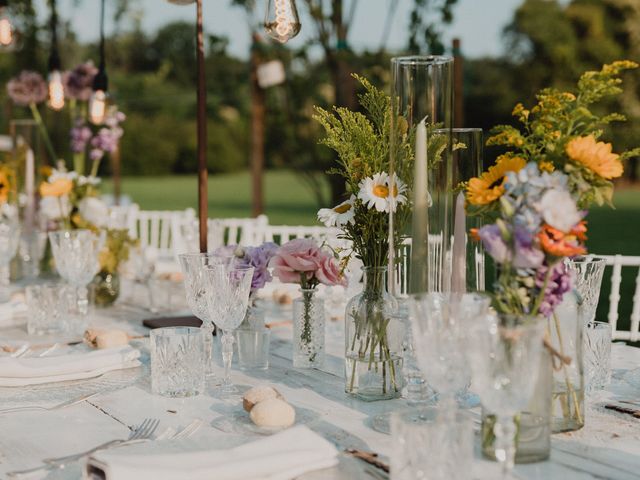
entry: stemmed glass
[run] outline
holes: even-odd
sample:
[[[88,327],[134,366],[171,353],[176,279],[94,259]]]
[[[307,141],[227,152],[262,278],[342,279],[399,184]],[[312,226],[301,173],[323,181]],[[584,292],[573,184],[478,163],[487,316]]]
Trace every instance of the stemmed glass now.
[[[207,302],[209,317],[214,319],[214,323],[222,332],[222,354],[224,366],[224,376],[220,391],[222,396],[237,394],[237,388],[231,383],[230,372],[233,354],[234,331],[239,327],[245,316],[248,307],[250,290],[254,271],[254,267],[237,266],[222,264],[207,267],[205,273],[208,287]]]
[[[89,230],[72,230],[66,231],[49,232],[49,237],[57,270],[61,277],[78,290],[77,300],[78,312],[84,318],[88,312],[88,293],[87,286],[100,270],[99,254],[104,244],[104,235],[97,235]]]
[[[9,289],[10,279],[10,274],[9,265],[11,261],[15,256],[18,248],[20,236],[20,228],[18,223],[15,219],[3,217],[0,221],[0,302],[6,302],[10,300],[10,293]]]
[[[595,319],[596,311],[598,304],[603,276],[606,264],[606,258],[591,255],[573,257],[565,261],[569,271],[573,272],[575,277],[575,288],[580,297],[580,302],[582,306],[584,323],[593,322]]]
[[[208,376],[214,376],[212,357],[213,341],[212,336],[214,328],[214,317],[211,316],[207,303],[207,282],[205,278],[205,269],[210,266],[218,264],[228,264],[232,258],[232,253],[227,254],[215,252],[217,253],[186,253],[178,255],[181,268],[185,278],[184,280],[187,303],[193,314],[202,321],[202,328],[205,335],[205,359],[206,363],[205,374]]]
[[[515,416],[528,405],[535,387],[541,361],[545,323],[539,318],[508,315],[486,315],[466,323],[467,336],[464,347],[471,370],[474,389],[479,395],[484,408],[497,418],[494,427],[496,459],[501,463],[504,478],[509,478],[514,466],[516,447],[516,429]]]
[[[467,390],[470,382],[471,373],[463,349],[468,320],[481,318],[487,314],[490,302],[489,296],[473,293],[460,294],[452,293],[427,293],[410,296],[409,302],[415,355],[418,364],[430,386],[438,392],[440,404],[445,411],[454,412],[457,407],[456,395]]]

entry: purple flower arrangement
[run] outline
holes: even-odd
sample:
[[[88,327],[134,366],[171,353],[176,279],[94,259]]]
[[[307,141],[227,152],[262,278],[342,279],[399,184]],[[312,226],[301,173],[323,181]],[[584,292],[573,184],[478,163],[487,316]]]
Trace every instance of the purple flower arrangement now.
[[[11,79],[7,85],[7,91],[9,96],[16,105],[23,106],[29,106],[36,105],[45,101],[48,94],[47,85],[43,77],[39,73],[25,70],[21,72],[18,76]]]

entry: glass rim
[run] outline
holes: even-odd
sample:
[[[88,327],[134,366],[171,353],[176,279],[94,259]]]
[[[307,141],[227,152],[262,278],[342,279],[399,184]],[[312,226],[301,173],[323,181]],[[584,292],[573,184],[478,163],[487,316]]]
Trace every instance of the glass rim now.
[[[47,232],[50,237],[63,237],[72,236],[72,234],[76,235],[82,233],[89,233],[99,239],[99,235],[96,235],[92,230],[86,229],[65,229],[63,230],[59,230]]]
[[[462,293],[458,292],[422,292],[412,293],[408,294],[407,299],[415,301],[420,301],[429,298],[449,298],[453,297],[464,298],[473,298],[491,301],[491,296],[487,292],[481,291],[475,292],[466,292]]]
[[[427,66],[444,65],[453,64],[454,58],[449,56],[441,55],[410,55],[406,56],[402,56],[392,57],[391,61],[392,65],[413,66]]]
[[[584,324],[586,328],[595,328],[593,329],[600,328],[605,328],[611,330],[612,330],[612,328],[611,324],[607,321],[600,321],[592,320],[594,321],[589,321]]]
[[[580,255],[567,259],[568,262],[573,263],[578,263],[582,264],[593,263],[599,264],[604,263],[608,260],[604,256],[587,254],[589,255]]]
[[[150,336],[162,336],[172,334],[170,335],[183,336],[189,336],[198,334],[202,334],[202,330],[200,327],[184,326],[171,326],[167,327],[163,327],[150,330]]]

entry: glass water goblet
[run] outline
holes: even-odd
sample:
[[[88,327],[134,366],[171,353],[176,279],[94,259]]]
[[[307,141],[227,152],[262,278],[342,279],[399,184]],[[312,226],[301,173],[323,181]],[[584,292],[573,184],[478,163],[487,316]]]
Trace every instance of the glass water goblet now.
[[[220,390],[221,396],[232,396],[238,391],[231,381],[230,372],[233,355],[234,331],[240,326],[247,312],[254,268],[219,264],[211,266],[206,269],[206,277],[208,289],[207,294],[207,304],[210,318],[214,319],[214,323],[222,332],[222,355],[224,367],[224,376]]]
[[[207,267],[219,264],[228,264],[231,258],[232,254],[219,253],[186,253],[177,255],[184,277],[184,283],[187,303],[193,314],[195,316],[202,321],[202,329],[205,336],[205,358],[206,366],[205,371],[207,376],[214,376],[212,356],[213,342],[214,318],[211,317],[207,302],[207,282],[205,276],[205,271]]]
[[[591,255],[573,257],[565,261],[569,271],[574,273],[575,279],[575,288],[580,298],[580,303],[582,307],[584,322],[586,323],[594,321],[598,304],[603,276],[606,264],[606,258]]]
[[[490,303],[489,296],[473,293],[464,294],[448,293],[427,293],[414,295],[409,300],[411,326],[416,360],[428,383],[439,395],[439,401],[444,411],[454,412],[458,405],[457,399],[461,392],[466,392],[470,384],[471,374],[463,349],[466,325],[470,320],[480,318],[487,314]]]
[[[77,299],[79,315],[85,317],[88,313],[88,286],[100,269],[99,254],[104,245],[104,235],[97,235],[89,230],[72,230],[64,231],[48,232],[57,271],[64,280],[77,289],[78,295]]]
[[[3,218],[0,221],[0,303],[7,302],[10,300],[10,292],[9,288],[10,282],[10,262],[16,255],[19,243],[20,235],[20,226],[18,222],[15,218]]]
[[[469,320],[465,325],[467,332],[464,348],[472,373],[472,383],[485,409],[496,417],[494,428],[496,457],[502,466],[503,478],[510,478],[515,460],[517,426],[515,416],[527,406],[533,393],[539,371],[545,328],[545,320],[535,317],[527,317],[511,315],[498,316],[490,314],[483,317]]]

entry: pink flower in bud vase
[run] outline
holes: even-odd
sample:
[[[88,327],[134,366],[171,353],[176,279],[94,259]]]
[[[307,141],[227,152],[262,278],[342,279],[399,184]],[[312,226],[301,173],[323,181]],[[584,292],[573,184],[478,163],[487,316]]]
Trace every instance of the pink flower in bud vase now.
[[[308,279],[312,278],[314,273],[318,268],[323,255],[321,251],[313,240],[309,239],[296,239],[282,245],[271,260],[270,265],[274,270],[274,275],[278,277],[283,283],[300,283],[302,274],[305,274]]]
[[[348,282],[342,273],[339,265],[335,257],[330,254],[324,254],[318,268],[315,273],[315,275],[319,282],[328,286],[340,285],[346,287]]]

